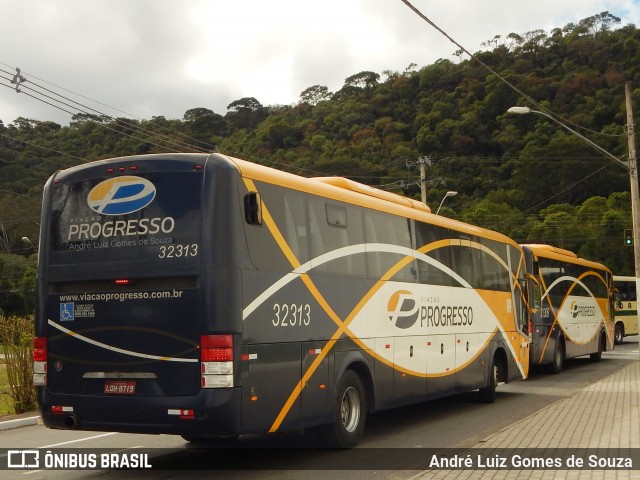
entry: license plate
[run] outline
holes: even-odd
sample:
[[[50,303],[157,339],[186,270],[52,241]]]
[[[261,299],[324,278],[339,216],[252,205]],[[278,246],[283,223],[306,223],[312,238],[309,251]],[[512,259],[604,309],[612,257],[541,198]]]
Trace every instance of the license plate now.
[[[131,395],[135,394],[136,381],[106,381],[104,387],[104,393],[114,395]]]

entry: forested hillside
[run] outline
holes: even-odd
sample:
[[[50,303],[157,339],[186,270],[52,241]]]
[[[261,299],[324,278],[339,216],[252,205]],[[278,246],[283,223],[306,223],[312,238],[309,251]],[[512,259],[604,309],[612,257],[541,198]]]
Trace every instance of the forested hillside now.
[[[541,115],[518,116],[506,113],[510,106],[528,104],[505,80],[563,119],[562,121],[621,159],[626,159],[624,83],[632,82],[634,107],[640,115],[640,30],[633,25],[621,26],[618,18],[605,12],[550,31],[501,34],[489,39],[475,56],[499,75],[461,52],[427,66],[410,65],[404,71],[360,72],[347,77],[341,89],[333,93],[320,84],[307,87],[295,105],[263,105],[253,96],[231,102],[226,112],[215,112],[203,105],[186,111],[182,119],[155,118],[144,120],[111,117],[80,109],[67,127],[43,119],[1,119],[0,128],[0,307],[10,313],[29,308],[28,290],[33,276],[33,247],[20,239],[37,237],[42,185],[55,170],[101,158],[168,151],[208,151],[215,150],[307,176],[339,175],[419,199],[417,158],[428,157],[428,202],[434,210],[448,189],[459,193],[445,202],[441,214],[498,230],[523,243],[549,243],[572,250],[587,258],[603,261],[619,274],[633,272],[632,249],[623,246],[622,230],[631,226],[628,173],[566,130]]]

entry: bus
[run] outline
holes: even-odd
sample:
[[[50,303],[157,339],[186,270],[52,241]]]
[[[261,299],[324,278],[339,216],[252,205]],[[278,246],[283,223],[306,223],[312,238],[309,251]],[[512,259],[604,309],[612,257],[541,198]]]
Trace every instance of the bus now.
[[[565,359],[589,354],[593,361],[600,361],[602,352],[613,349],[612,280],[612,273],[605,265],[579,258],[574,252],[548,245],[537,244],[521,245],[525,253],[527,275],[529,287],[531,344],[531,365],[543,365],[552,373],[559,373],[563,368]]]
[[[636,278],[632,276],[620,276],[614,275],[613,279],[615,292],[615,300],[614,305],[615,309],[614,332],[615,344],[622,344],[624,336],[638,335],[637,295],[636,292]]]
[[[523,253],[518,244],[503,235],[432,214],[425,204],[339,177],[305,178],[217,153],[212,154],[156,154],[95,161],[55,173],[45,184],[42,214],[34,359],[34,378],[41,417],[48,428],[180,435],[188,441],[232,440],[243,434],[313,429],[324,444],[348,449],[360,441],[369,413],[476,389],[481,401],[494,402],[498,383],[527,378],[529,357]]]

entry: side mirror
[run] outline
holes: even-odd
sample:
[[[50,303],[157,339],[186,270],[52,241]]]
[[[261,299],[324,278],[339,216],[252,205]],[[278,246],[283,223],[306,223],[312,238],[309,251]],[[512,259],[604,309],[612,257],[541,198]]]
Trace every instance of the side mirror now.
[[[541,290],[539,285],[537,284],[533,284],[531,290],[530,307],[534,309],[539,309],[541,306]]]
[[[256,192],[250,192],[244,197],[245,217],[246,222],[252,225],[261,225],[262,223],[261,200],[260,195]]]

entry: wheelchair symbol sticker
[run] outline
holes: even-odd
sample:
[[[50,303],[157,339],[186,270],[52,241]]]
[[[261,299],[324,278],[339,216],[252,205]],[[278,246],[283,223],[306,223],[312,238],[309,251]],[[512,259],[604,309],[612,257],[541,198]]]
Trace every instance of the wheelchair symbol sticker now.
[[[73,321],[75,318],[75,306],[73,302],[68,303],[60,303],[60,321]]]

